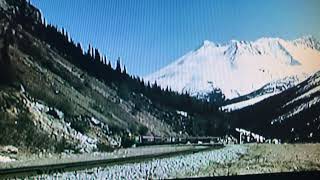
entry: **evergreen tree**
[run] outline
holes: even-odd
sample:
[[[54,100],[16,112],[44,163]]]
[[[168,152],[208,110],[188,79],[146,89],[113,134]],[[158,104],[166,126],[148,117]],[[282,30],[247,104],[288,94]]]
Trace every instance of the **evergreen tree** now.
[[[47,19],[43,18],[43,24],[46,28],[47,22],[46,24],[46,20]]]
[[[94,59],[94,55],[95,56],[93,47],[92,46],[90,50],[91,58],[92,59]]]
[[[100,61],[101,59],[100,54],[98,50],[99,49],[95,49],[95,54],[94,58],[96,61]]]
[[[65,33],[65,31],[63,27],[62,30],[62,35],[65,36],[66,36]]]
[[[121,74],[121,68],[120,57],[119,57],[116,63],[116,72],[119,74]]]
[[[108,61],[108,63],[107,67],[110,69],[112,69],[111,61]]]
[[[123,74],[127,75],[125,74],[127,74],[126,67],[124,65]]]
[[[87,50],[87,55],[91,56],[91,45],[89,43],[88,52]]]

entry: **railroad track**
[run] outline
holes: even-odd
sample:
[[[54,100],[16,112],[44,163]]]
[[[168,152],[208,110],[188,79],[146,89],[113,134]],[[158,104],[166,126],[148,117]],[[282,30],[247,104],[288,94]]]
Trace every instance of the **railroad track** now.
[[[215,149],[224,147],[223,145],[217,146],[204,146],[201,148],[196,148],[197,146],[193,146],[193,148],[189,149],[170,152],[158,153],[154,154],[150,154],[135,156],[122,157],[118,158],[108,159],[95,160],[75,162],[44,165],[21,167],[14,168],[0,169],[0,179],[5,178],[9,178],[24,177],[42,174],[50,174],[59,172],[63,172],[77,170],[82,170],[95,167],[102,166],[108,166],[118,164],[131,163],[136,162],[140,162],[148,160],[180,155],[187,154],[196,153]]]

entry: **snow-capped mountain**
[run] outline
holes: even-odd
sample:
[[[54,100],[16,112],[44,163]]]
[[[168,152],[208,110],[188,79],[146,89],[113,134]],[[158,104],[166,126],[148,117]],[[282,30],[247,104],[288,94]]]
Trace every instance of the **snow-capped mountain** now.
[[[239,97],[253,92],[273,82],[277,82],[286,83],[281,80],[290,79],[296,79],[291,83],[296,84],[304,80],[311,75],[320,70],[320,44],[316,39],[311,36],[306,36],[299,39],[293,40],[286,40],[278,38],[262,38],[253,42],[232,40],[226,44],[216,44],[207,40],[203,42],[201,47],[188,53],[164,68],[145,77],[144,79],[152,83],[156,81],[158,85],[164,88],[168,86],[173,90],[180,92],[188,92],[192,95],[202,95],[211,92],[213,88],[220,88],[228,100],[229,99]]]

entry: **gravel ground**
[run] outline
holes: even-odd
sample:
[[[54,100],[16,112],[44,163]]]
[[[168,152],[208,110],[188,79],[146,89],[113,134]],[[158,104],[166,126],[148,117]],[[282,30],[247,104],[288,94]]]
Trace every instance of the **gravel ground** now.
[[[101,153],[97,152],[93,153],[77,154],[37,154],[39,155],[31,154],[18,154],[13,156],[15,161],[11,162],[7,161],[7,163],[0,163],[0,169],[7,168],[24,167],[28,166],[52,164],[67,163],[83,161],[99,160],[104,159],[111,159],[124,157],[137,156],[149,154],[165,153],[170,152],[182,151],[190,149],[206,148],[203,146],[181,145],[157,145],[153,146],[144,146],[133,148],[120,149],[113,151],[115,152]],[[3,159],[6,157],[3,155]]]
[[[220,176],[279,172],[286,172],[301,171],[316,170],[320,171],[320,144],[246,144],[244,145],[230,145],[220,149],[184,155],[178,155],[176,156],[150,160],[138,163],[129,163],[118,165],[113,165],[69,172],[61,172],[49,175],[41,175],[28,178],[35,179],[121,179],[153,179],[176,178],[192,177],[211,176]]]
[[[242,155],[246,153],[246,147],[239,145],[233,145],[220,149],[190,154],[151,160],[139,163],[131,163],[120,165],[116,165],[104,167],[99,167],[80,171],[66,172],[62,173],[58,173],[51,175],[43,175],[31,178],[55,179],[57,178],[60,179],[151,179],[179,178],[199,175],[199,171],[202,167],[206,167],[213,163],[221,163],[223,164],[236,159]]]
[[[283,172],[306,171],[315,170],[320,171],[320,144],[248,144],[244,146],[246,146],[248,151],[247,154],[243,155],[237,160],[233,160],[229,162],[224,164],[218,163],[212,163],[208,166],[203,168],[198,175],[211,176],[238,175],[245,174],[273,173],[278,172]]]

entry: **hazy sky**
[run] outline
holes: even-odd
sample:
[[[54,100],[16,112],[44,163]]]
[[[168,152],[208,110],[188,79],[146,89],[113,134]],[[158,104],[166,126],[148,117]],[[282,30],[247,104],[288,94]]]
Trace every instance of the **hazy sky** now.
[[[320,40],[320,0],[196,0],[30,0],[34,5],[40,9],[48,22],[65,28],[78,43],[79,40],[86,49],[89,43],[96,47],[114,63],[119,55],[130,73],[143,76],[152,72],[168,64],[188,52],[200,46],[204,39],[219,43],[226,43],[232,39],[243,40],[253,40],[263,37],[279,37],[287,39],[294,39],[306,35],[313,35]]]

